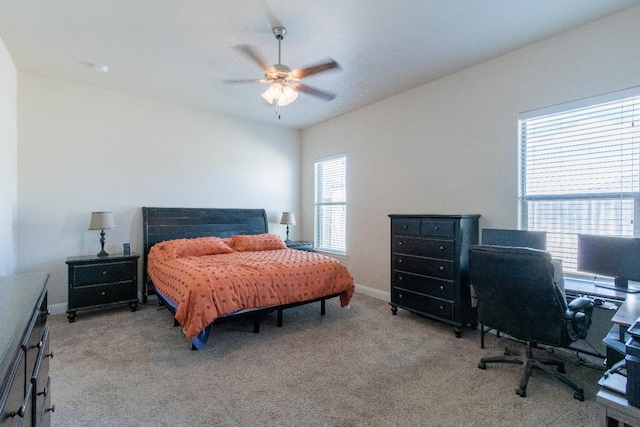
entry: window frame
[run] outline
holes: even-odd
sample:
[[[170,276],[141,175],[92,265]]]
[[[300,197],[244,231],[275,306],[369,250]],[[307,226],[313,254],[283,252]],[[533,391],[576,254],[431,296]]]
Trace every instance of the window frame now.
[[[538,230],[545,231],[555,239],[556,245],[558,240],[562,241],[559,246],[568,245],[561,250],[561,254],[553,252],[554,247],[547,249],[556,257],[561,258],[570,267],[566,270],[571,275],[579,276],[582,274],[576,271],[574,258],[564,259],[563,255],[577,253],[577,234],[584,232],[564,232],[564,225],[560,225],[561,231],[554,230],[552,226],[541,227],[529,224],[529,202],[544,201],[552,202],[563,201],[569,203],[581,203],[615,201],[621,205],[625,202],[633,207],[632,219],[633,225],[626,228],[633,228],[632,235],[636,237],[640,236],[640,188],[636,186],[630,191],[623,189],[619,192],[603,192],[599,193],[581,192],[558,194],[527,194],[526,182],[527,152],[527,145],[525,129],[525,123],[530,120],[560,113],[568,113],[573,110],[595,107],[612,102],[620,102],[627,99],[640,97],[640,86],[628,89],[610,93],[522,113],[518,115],[518,142],[519,146],[518,161],[518,220],[519,228],[525,230]],[[591,229],[590,234],[603,234],[617,236],[630,236],[626,234]],[[632,161],[637,163],[640,159],[635,151],[630,157]],[[640,121],[632,121],[632,127],[640,127]],[[564,224],[569,223],[576,224],[575,220],[564,221],[564,218],[560,218]],[[636,144],[636,138],[638,130],[634,130],[633,144]],[[637,117],[637,111],[634,106],[633,117]],[[616,214],[622,216],[621,211],[617,209]],[[638,105],[638,99],[636,99],[634,105]],[[579,225],[573,229],[580,229]]]
[[[345,153],[342,153],[320,158],[314,161],[314,250],[343,256],[347,256],[347,204],[348,200],[347,189],[347,157]],[[319,166],[328,163],[341,160],[344,159],[344,167],[343,186],[344,200],[328,201],[323,201],[319,200],[320,177]],[[325,239],[322,238],[325,230],[323,227],[321,219],[323,209],[329,207],[342,207],[344,213],[343,222],[341,226],[342,230],[338,230],[339,235],[334,238],[343,243],[342,245],[337,245],[326,244]],[[329,240],[333,240],[336,230],[331,230]]]

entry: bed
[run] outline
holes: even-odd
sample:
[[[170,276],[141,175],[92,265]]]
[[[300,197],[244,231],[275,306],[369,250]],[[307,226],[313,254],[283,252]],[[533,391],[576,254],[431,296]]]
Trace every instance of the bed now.
[[[269,233],[266,212],[262,209],[164,208],[142,207],[144,266],[142,297],[144,303],[152,293],[173,313],[175,326],[179,324],[194,349],[205,348],[214,324],[238,316],[250,316],[253,320],[254,332],[259,332],[260,320],[269,312],[277,312],[277,325],[282,327],[283,309],[319,301],[321,314],[325,315],[325,300],[338,297],[342,306],[347,306],[354,291],[353,280],[344,265],[330,257],[315,253],[287,248],[281,237]]]

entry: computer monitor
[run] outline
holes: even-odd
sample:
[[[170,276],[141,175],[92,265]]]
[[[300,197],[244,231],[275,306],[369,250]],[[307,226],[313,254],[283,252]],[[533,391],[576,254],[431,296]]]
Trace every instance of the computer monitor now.
[[[509,229],[483,229],[482,234],[481,241],[483,245],[501,246],[524,247],[542,250],[546,250],[546,243],[547,235],[546,231],[513,230]]]
[[[640,281],[640,238],[620,237],[580,234],[578,240],[577,271],[606,276],[614,277],[614,283],[594,283],[599,286],[636,293],[640,290],[639,285],[629,286],[629,281]]]

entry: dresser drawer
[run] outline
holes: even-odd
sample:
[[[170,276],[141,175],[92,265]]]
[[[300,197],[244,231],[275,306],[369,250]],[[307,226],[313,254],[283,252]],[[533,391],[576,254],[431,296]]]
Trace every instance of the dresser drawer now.
[[[455,271],[454,262],[449,260],[442,260],[429,258],[419,257],[408,255],[395,254],[393,257],[393,266],[394,270],[400,270],[405,272],[414,273],[427,276],[444,279],[453,280]]]
[[[421,225],[419,219],[400,219],[392,221],[392,233],[398,235],[411,235],[420,236],[420,231]]]
[[[115,262],[93,264],[77,265],[72,268],[73,273],[72,281],[75,286],[79,286],[92,285],[102,283],[107,283],[133,279],[137,273],[137,262],[127,261]]]
[[[0,427],[17,426],[24,420],[16,413],[20,412],[24,416],[28,408],[21,409],[24,402],[25,382],[24,372],[25,368],[24,352],[21,350],[18,354],[13,370],[9,373],[8,382],[10,386],[4,405],[0,405],[2,408],[0,415]]]
[[[454,281],[442,280],[397,271],[393,271],[393,287],[400,288],[407,290],[414,291],[427,295],[447,300],[454,300],[455,292]]]
[[[447,320],[452,320],[454,317],[454,302],[442,300],[406,290],[394,289],[392,293],[392,302],[407,308],[421,312]]]
[[[444,237],[448,237],[453,238],[455,234],[455,222],[450,220],[435,220],[432,219],[428,220],[421,220],[421,235],[425,236]]]
[[[453,259],[455,253],[453,241],[446,240],[428,239],[399,236],[394,236],[392,245],[393,251],[399,253],[419,255],[442,259]]]
[[[49,341],[49,332],[50,328],[47,325],[42,341],[42,345],[38,354],[37,361],[33,372],[31,376],[31,382],[33,386],[33,391],[34,395],[32,400],[33,404],[32,412],[37,421],[37,425],[42,425],[40,422],[44,416],[47,403],[50,405],[50,399],[49,359],[54,355],[50,352]]]

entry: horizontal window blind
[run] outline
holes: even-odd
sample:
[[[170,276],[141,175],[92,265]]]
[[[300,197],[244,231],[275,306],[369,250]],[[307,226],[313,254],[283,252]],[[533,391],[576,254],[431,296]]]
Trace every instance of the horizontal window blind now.
[[[594,234],[620,236],[638,236],[637,219],[640,195],[640,96],[628,96],[621,99],[599,103],[537,116],[530,113],[519,121],[521,147],[520,180],[520,217],[522,229],[547,231],[547,249],[555,256],[563,259],[565,271],[576,272],[577,234]]]
[[[346,156],[340,156],[319,161],[315,163],[315,239],[314,244],[316,249],[341,254],[346,254],[346,205],[347,201],[346,190]]]

